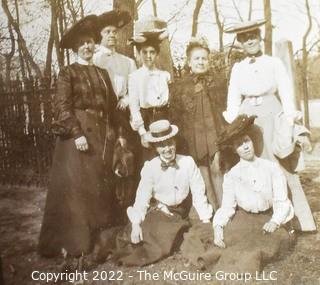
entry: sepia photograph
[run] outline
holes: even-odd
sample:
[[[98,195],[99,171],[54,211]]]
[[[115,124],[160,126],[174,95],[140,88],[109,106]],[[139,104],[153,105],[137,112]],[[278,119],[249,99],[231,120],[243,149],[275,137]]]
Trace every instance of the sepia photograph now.
[[[116,284],[120,285],[235,284],[320,285],[320,1],[313,0],[1,0],[0,16],[0,285],[80,284],[85,285]]]

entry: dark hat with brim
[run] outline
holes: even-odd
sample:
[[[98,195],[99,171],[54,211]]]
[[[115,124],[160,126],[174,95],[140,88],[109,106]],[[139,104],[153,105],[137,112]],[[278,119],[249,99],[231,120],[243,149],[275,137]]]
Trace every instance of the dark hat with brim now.
[[[236,24],[229,28],[224,31],[226,33],[233,33],[240,34],[245,33],[251,31],[257,30],[258,28],[266,23],[266,20],[262,19],[262,20],[249,21],[243,22]]]
[[[88,36],[93,37],[94,42],[99,42],[100,40],[100,35],[98,31],[97,32],[98,22],[98,17],[95,15],[88,15],[75,23],[69,28],[65,31],[61,39],[60,44],[60,48],[68,49],[72,49],[74,48],[76,43],[80,36]]]
[[[166,28],[162,29],[159,29],[155,30],[145,31],[135,35],[132,37],[127,41],[128,45],[132,45],[135,46],[150,43],[156,44],[160,44],[162,41],[163,40],[168,37],[167,30]]]
[[[114,26],[118,28],[121,28],[131,21],[131,17],[129,11],[113,10],[112,11],[106,12],[98,16],[98,18],[99,32],[107,26]]]
[[[238,137],[246,133],[253,124],[256,117],[257,116],[252,116],[248,117],[247,115],[243,114],[237,117],[230,125],[228,125],[220,135],[218,140],[217,141],[217,145],[220,149],[226,146],[230,146],[233,140]]]

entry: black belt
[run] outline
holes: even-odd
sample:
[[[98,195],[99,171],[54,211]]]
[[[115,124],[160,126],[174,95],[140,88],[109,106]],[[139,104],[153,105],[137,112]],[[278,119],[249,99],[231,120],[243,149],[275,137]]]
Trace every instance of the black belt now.
[[[145,108],[140,107],[142,108],[140,108],[142,111],[156,113],[166,111],[168,110],[168,105],[164,105],[164,106],[153,107]]]

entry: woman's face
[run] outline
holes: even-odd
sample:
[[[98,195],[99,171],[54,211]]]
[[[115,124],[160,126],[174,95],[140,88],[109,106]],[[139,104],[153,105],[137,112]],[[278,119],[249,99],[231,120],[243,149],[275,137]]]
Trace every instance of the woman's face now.
[[[142,61],[143,65],[150,69],[154,68],[155,66],[157,54],[158,54],[156,49],[154,47],[150,46],[145,46],[143,47],[142,47],[139,53]]]
[[[188,64],[191,69],[192,73],[197,74],[201,74],[207,72],[209,69],[209,54],[207,50],[202,48],[193,48],[195,49],[191,50],[188,60]]]
[[[110,25],[108,26],[106,26],[103,30],[102,28],[101,35],[102,39],[101,41],[101,45],[106,47],[108,48],[112,48],[116,46],[117,42],[118,35],[118,31],[117,27]]]
[[[257,54],[261,49],[261,36],[256,32],[248,32],[243,34],[241,34],[240,40],[239,40],[243,48],[247,54],[252,55]]]
[[[176,155],[176,144],[174,139],[172,137],[171,139],[165,140],[166,141],[156,143],[155,146],[156,150],[159,155],[161,160],[168,162],[169,162],[175,159]]]
[[[95,48],[95,43],[92,37],[83,37],[79,40],[77,53],[80,58],[87,61],[91,60],[93,56]]]
[[[237,154],[238,154],[241,159],[249,161],[253,160],[255,155],[254,150],[253,143],[251,139],[248,135],[244,135],[240,137],[235,139],[233,142],[233,148]]]

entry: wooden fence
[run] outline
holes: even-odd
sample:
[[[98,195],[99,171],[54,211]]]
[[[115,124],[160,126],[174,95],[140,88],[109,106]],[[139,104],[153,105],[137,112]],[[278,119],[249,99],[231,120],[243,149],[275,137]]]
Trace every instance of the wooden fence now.
[[[53,144],[53,136],[50,130],[52,119],[51,97],[54,93],[54,89],[50,82],[36,80],[32,78],[26,81],[22,81],[18,79],[6,84],[0,79],[0,183],[5,184],[21,184],[28,185],[32,184],[43,185],[47,184],[48,174],[48,170],[51,164]]]

